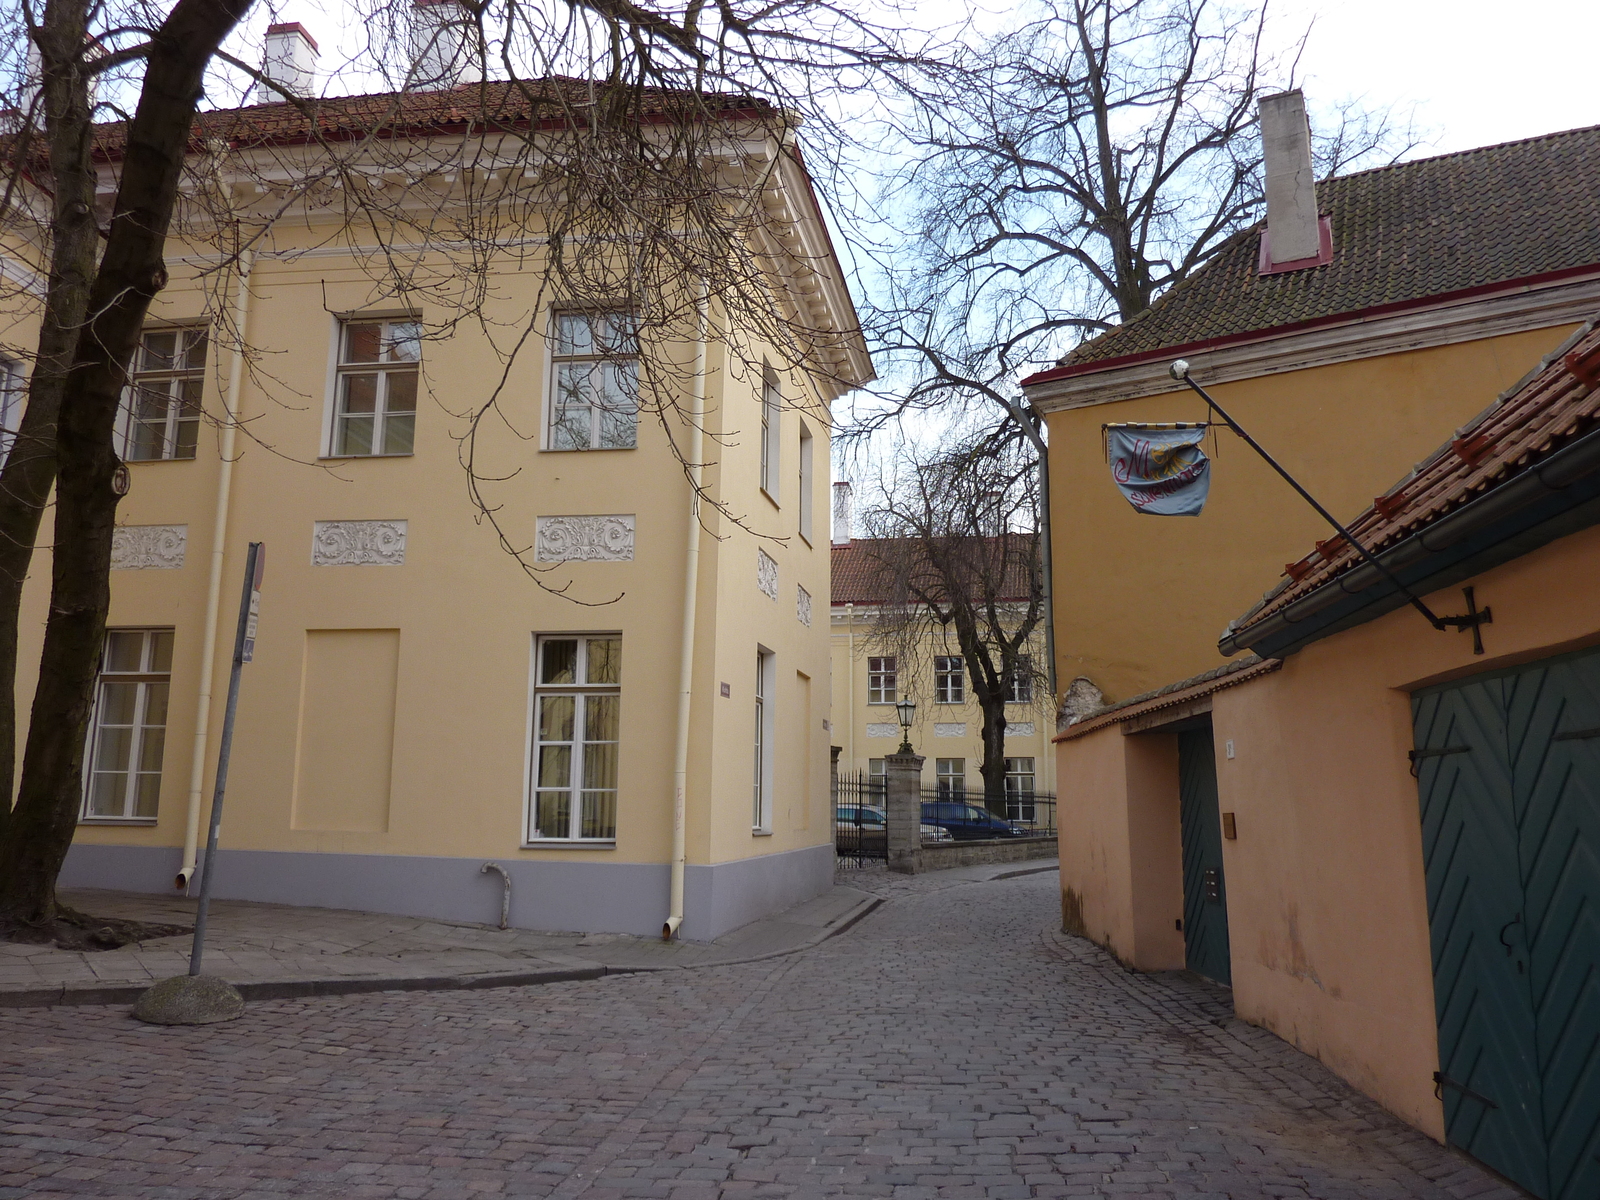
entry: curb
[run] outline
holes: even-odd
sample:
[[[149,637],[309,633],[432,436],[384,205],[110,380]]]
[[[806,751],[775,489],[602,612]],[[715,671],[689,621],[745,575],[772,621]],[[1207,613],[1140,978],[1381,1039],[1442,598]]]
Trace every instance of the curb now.
[[[884,897],[869,897],[811,938],[795,946],[750,957],[691,964],[677,964],[559,968],[460,976],[349,977],[243,982],[234,985],[245,1001],[284,999],[391,992],[476,990],[533,986],[560,982],[593,980],[608,976],[732,966],[768,960],[804,951],[848,930],[886,902]],[[140,984],[61,986],[0,992],[0,1009],[100,1005],[133,1005],[153,982]]]

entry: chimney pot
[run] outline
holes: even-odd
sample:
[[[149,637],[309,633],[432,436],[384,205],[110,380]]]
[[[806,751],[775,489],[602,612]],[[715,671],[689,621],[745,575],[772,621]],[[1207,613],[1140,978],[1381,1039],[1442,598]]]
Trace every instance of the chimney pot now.
[[[1262,98],[1259,109],[1264,160],[1267,224],[1261,258],[1263,274],[1283,265],[1313,266],[1331,258],[1331,232],[1324,229],[1318,213],[1310,133],[1302,92],[1296,90]]]
[[[851,541],[852,527],[851,486],[849,482],[841,481],[833,483],[833,519],[832,544],[836,546],[848,546]]]
[[[301,23],[273,23],[267,27],[263,74],[279,87],[263,81],[257,83],[256,104],[280,102],[284,100],[283,91],[301,97],[311,96],[315,86],[318,45]]]

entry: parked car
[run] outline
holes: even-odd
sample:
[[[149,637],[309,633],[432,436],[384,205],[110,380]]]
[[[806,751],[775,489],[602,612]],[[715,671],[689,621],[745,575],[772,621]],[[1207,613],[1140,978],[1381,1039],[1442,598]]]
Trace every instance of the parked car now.
[[[841,854],[883,855],[886,851],[887,825],[886,809],[875,806],[838,806],[836,810],[836,851]],[[944,828],[925,822],[921,824],[921,838],[924,843],[951,842],[953,836]]]
[[[1010,822],[1000,819],[981,806],[958,801],[938,801],[922,803],[921,819],[924,825],[933,825],[943,828],[956,840],[988,840],[1028,835],[1028,830]]]

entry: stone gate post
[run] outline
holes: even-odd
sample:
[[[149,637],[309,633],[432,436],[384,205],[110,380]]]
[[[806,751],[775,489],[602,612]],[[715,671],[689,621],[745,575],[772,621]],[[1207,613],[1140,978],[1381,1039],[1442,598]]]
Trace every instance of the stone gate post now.
[[[888,869],[900,873],[917,874],[920,846],[921,771],[925,758],[914,753],[885,756],[887,825]]]

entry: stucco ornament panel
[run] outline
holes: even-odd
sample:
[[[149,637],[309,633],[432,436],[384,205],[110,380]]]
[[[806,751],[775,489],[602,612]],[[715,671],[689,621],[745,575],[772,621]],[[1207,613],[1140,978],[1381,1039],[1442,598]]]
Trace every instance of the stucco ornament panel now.
[[[776,601],[778,593],[778,563],[763,550],[758,547],[757,580],[759,589],[771,599]]]
[[[901,731],[898,723],[869,723],[866,727],[866,737],[871,738],[891,738],[898,737]]]
[[[636,519],[634,514],[588,515],[542,516],[537,518],[536,561],[545,562],[588,561],[632,561],[634,557]]]
[[[957,723],[935,723],[934,728],[934,736],[938,738],[961,738],[967,736],[967,725],[963,722]]]
[[[114,529],[110,564],[112,569],[178,569],[183,567],[186,553],[187,525],[118,526]]]
[[[1014,722],[1008,721],[1005,732],[1007,737],[1033,737],[1036,731],[1035,724],[1031,722]]]
[[[403,565],[405,557],[408,521],[404,520],[378,520],[374,521],[318,521],[313,524],[312,566],[353,565]]]
[[[810,627],[812,623],[812,598],[810,593],[802,586],[797,585],[797,618],[805,627]]]

